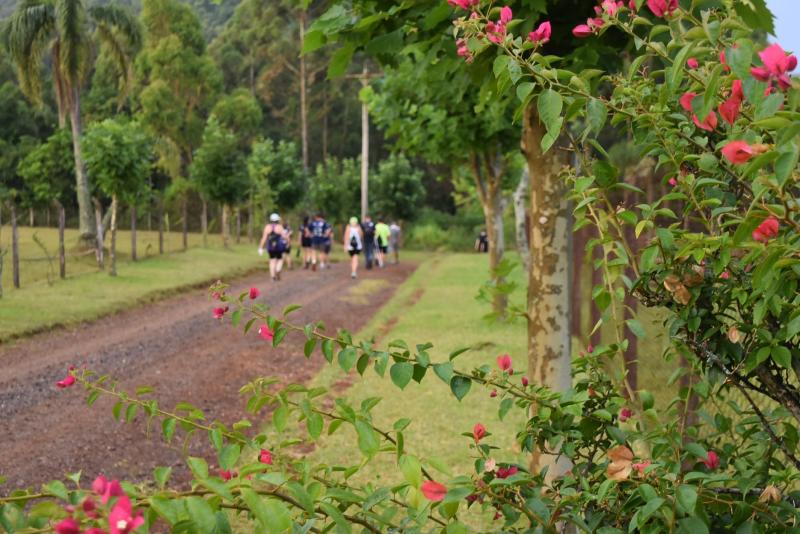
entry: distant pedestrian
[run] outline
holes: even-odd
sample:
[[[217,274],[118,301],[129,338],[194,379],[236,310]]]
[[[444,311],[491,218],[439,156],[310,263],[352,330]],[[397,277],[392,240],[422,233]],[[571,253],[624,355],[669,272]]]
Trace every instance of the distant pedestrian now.
[[[346,253],[350,254],[351,264],[351,276],[353,279],[357,278],[358,261],[358,256],[364,247],[364,234],[362,228],[359,226],[357,217],[351,217],[349,224],[346,228],[344,234],[343,245]]]
[[[402,233],[400,225],[394,220],[390,225],[390,236],[389,241],[391,252],[393,256],[393,263],[398,265],[399,261],[399,250],[401,245],[402,239]]]
[[[298,230],[304,265],[304,269],[308,269],[311,265],[312,259],[312,239],[310,225],[310,218],[307,214],[304,218],[302,223]]]
[[[285,251],[286,245],[284,236],[285,230],[281,223],[281,218],[277,213],[273,213],[270,217],[270,223],[265,226],[262,235],[258,251],[259,255],[263,255],[266,245],[266,250],[269,256],[269,264],[270,274],[273,281],[279,281],[283,264],[283,255]]]
[[[481,230],[475,242],[474,246],[476,251],[480,253],[487,253],[489,249],[489,244],[488,235],[485,230]]]
[[[366,215],[361,226],[363,232],[364,242],[364,246],[365,264],[367,269],[371,269],[375,260],[375,224],[370,216]]]
[[[289,270],[293,270],[293,266],[291,254],[292,248],[292,238],[293,232],[292,227],[285,223],[283,237],[285,245],[284,255],[284,259],[285,263]]]
[[[332,227],[324,218],[322,213],[318,213],[314,218],[309,225],[312,243],[312,251],[311,266],[312,270],[316,270],[319,264],[319,269],[324,269],[327,258],[326,249],[330,251],[330,239],[332,232]]]
[[[378,217],[378,222],[375,227],[376,242],[378,250],[378,264],[382,269],[385,265],[386,256],[388,252],[389,241],[390,237],[390,228],[384,221],[382,217]]]

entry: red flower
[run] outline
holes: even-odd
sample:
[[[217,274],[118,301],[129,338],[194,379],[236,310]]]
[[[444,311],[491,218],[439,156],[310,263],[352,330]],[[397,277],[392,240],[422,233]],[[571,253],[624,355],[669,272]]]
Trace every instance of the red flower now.
[[[260,296],[260,290],[256,287],[251,287],[249,291],[249,299],[254,300]]]
[[[647,3],[649,9],[658,17],[663,17],[666,15],[670,15],[679,8],[678,0],[648,0]]]
[[[536,30],[529,33],[528,38],[530,41],[536,44],[543,44],[547,43],[550,39],[551,35],[551,23],[548,21],[543,21],[536,29]]]
[[[521,380],[522,385],[523,387],[527,387],[529,383],[529,381],[527,377],[525,376],[523,376]]]
[[[472,434],[475,441],[477,444],[486,434],[486,428],[480,423],[475,423]]]
[[[265,449],[261,449],[259,457],[259,462],[268,465],[272,465],[273,463],[273,459],[272,454],[269,450]]]
[[[699,65],[697,59],[693,58],[689,58],[687,61],[687,66],[691,69],[697,69]]]
[[[274,338],[274,332],[270,330],[267,324],[263,324],[258,328],[258,333],[264,340],[272,342]]]
[[[732,90],[731,97],[739,100],[740,101],[744,101],[744,97],[741,80],[734,80],[732,84]]]
[[[212,296],[212,299],[216,300],[220,300],[221,298],[221,294],[218,292],[213,292],[211,296]]]
[[[222,319],[225,314],[229,309],[228,305],[226,305],[221,307],[217,307],[212,310],[213,318],[218,319]]]
[[[136,529],[144,524],[144,519],[140,513],[134,519],[131,503],[127,496],[123,495],[119,499],[115,504],[109,515],[109,534],[127,534]]]
[[[113,497],[119,497],[125,495],[118,480],[114,480],[108,481],[103,475],[99,475],[92,483],[92,489],[97,495],[101,496],[101,501],[104,505]]]
[[[718,468],[720,463],[718,455],[713,451],[708,451],[706,459],[701,460],[709,470],[714,470]]]
[[[638,470],[640,476],[644,476],[644,472],[646,468],[650,466],[652,462],[648,459],[649,460],[643,460],[642,462],[638,463],[633,463],[632,466],[633,468]]]
[[[797,65],[797,58],[793,55],[788,55],[779,44],[776,43],[769,46],[758,54],[761,59],[764,66],[751,68],[751,75],[755,78],[761,81],[769,81],[774,79],[782,89],[788,88],[791,84],[791,80],[787,73],[795,69]]]
[[[770,239],[776,237],[779,231],[779,220],[774,216],[770,216],[761,223],[752,233],[752,237],[755,241],[767,243]]]
[[[508,354],[503,354],[505,355],[497,356],[496,360],[500,370],[505,371],[510,371],[512,368],[512,360]]]
[[[730,142],[724,146],[721,150],[722,155],[733,164],[738,165],[744,164],[753,156],[755,152],[752,146],[744,141],[736,140]]]
[[[497,469],[496,476],[497,478],[502,479],[508,478],[508,477],[517,473],[519,469],[515,466],[510,466],[506,468],[501,467]]]
[[[60,389],[67,388],[73,386],[76,382],[76,378],[72,374],[68,374],[66,377],[56,383],[56,386]]]
[[[632,410],[628,408],[624,408],[620,410],[619,414],[619,418],[621,422],[624,422],[631,418],[633,414]]]
[[[719,105],[718,110],[723,119],[730,125],[733,125],[737,118],[738,117],[742,101],[733,96],[732,96],[723,103]]]
[[[67,518],[58,523],[54,528],[54,531],[58,534],[81,534],[80,525],[78,521],[72,518]]]
[[[702,123],[699,120],[698,116],[693,114],[692,119],[695,125],[699,128],[708,131],[713,131],[716,127],[718,123],[717,117],[715,111],[710,111]]]
[[[505,6],[501,9],[500,16],[500,21],[502,24],[506,24],[512,20],[513,16],[512,10],[509,6]]]
[[[693,112],[692,103],[693,99],[698,95],[693,92],[686,92],[680,97],[679,102],[681,106],[685,111],[689,112]]]
[[[238,475],[237,474],[237,473],[233,471],[220,469],[219,471],[219,475],[224,481],[228,481],[232,478]]]
[[[497,390],[492,390],[490,393],[490,397],[493,398],[497,397],[498,393],[497,394]]]
[[[673,187],[677,186],[678,183],[675,177],[671,177],[668,181],[668,184]]]
[[[602,5],[603,10],[607,12],[611,17],[615,16],[619,9],[623,7],[623,3],[622,0],[603,0]]]
[[[637,9],[635,0],[629,0],[628,3],[628,7],[631,11],[636,12]]]
[[[720,274],[720,278],[727,280],[730,276],[729,272],[726,270]]]
[[[591,354],[594,350],[594,348],[592,344],[589,344],[587,348],[587,352]]]
[[[437,482],[430,480],[423,482],[420,488],[426,499],[436,502],[443,500],[447,492],[446,486]]]

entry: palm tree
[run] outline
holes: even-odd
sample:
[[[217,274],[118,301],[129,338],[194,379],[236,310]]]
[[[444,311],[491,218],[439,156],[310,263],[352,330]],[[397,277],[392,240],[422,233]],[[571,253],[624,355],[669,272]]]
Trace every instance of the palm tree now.
[[[89,181],[81,153],[81,90],[86,77],[96,56],[94,42],[102,43],[104,52],[112,55],[120,68],[122,92],[126,92],[131,76],[131,59],[140,46],[141,34],[137,20],[130,12],[116,5],[86,7],[83,0],[21,0],[6,27],[6,45],[17,68],[21,89],[33,103],[41,103],[41,61],[49,51],[55,99],[57,104],[60,127],[65,127],[67,115],[71,124],[81,239],[88,244],[94,241],[95,229]]]

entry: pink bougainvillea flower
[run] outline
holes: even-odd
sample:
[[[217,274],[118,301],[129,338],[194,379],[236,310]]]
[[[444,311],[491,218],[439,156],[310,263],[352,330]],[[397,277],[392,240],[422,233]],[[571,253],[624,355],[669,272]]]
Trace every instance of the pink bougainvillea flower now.
[[[687,64],[688,68],[692,69],[696,69],[699,67],[699,63],[697,59],[695,58],[690,58],[687,60]]]
[[[473,8],[478,5],[480,0],[448,0],[448,4],[453,7],[458,7],[465,10],[469,10]]]
[[[260,290],[256,287],[251,287],[249,290],[249,299],[254,300],[260,296]]]
[[[706,458],[702,460],[705,466],[710,470],[714,470],[719,467],[720,461],[718,455],[713,451],[708,451]]]
[[[466,39],[461,38],[456,41],[457,52],[457,56],[464,57],[467,62],[471,62],[472,55],[468,48],[468,44]]]
[[[628,7],[631,11],[635,12],[637,11],[636,2],[635,0],[629,0],[628,3]]]
[[[678,184],[677,180],[675,177],[671,177],[668,181],[668,184],[673,187],[677,186]]]
[[[720,115],[729,125],[733,125],[739,114],[742,101],[732,96],[726,100],[726,101],[719,105],[718,110]]]
[[[751,68],[751,75],[755,78],[761,81],[769,81],[774,79],[782,89],[786,89],[792,84],[788,73],[795,69],[797,65],[797,58],[793,55],[786,55],[786,51],[778,44],[776,43],[769,46],[758,54],[761,59],[764,66]]]
[[[73,386],[76,382],[76,378],[72,374],[68,374],[66,377],[56,383],[57,388],[62,389],[67,388]]]
[[[80,534],[81,531],[79,522],[72,518],[66,518],[61,521],[55,525],[54,530],[57,534]]]
[[[521,380],[522,385],[523,387],[527,387],[529,383],[529,381],[527,377],[525,376],[523,376]]]
[[[503,371],[508,371],[512,369],[512,361],[508,353],[503,355],[497,356],[496,360],[499,368]]]
[[[770,216],[761,223],[759,225],[752,233],[752,238],[756,241],[765,243],[778,235],[780,227],[778,219],[774,216]]]
[[[221,294],[218,292],[213,292],[211,296],[212,296],[212,299],[216,300],[220,300],[221,298]]]
[[[263,324],[258,328],[258,333],[262,339],[272,342],[274,338],[274,333],[267,324]]]
[[[727,280],[730,276],[730,273],[726,270],[720,274],[720,278]]]
[[[442,484],[429,479],[423,483],[420,488],[426,499],[436,502],[443,500],[447,492],[447,488]]]
[[[493,398],[497,397],[498,393],[497,394],[497,390],[492,390],[490,393],[490,397]]]
[[[721,150],[722,154],[727,160],[736,165],[740,165],[745,163],[753,156],[755,152],[752,146],[750,146],[746,141],[735,140],[737,141],[732,141],[725,145]]]
[[[594,346],[591,344],[589,344],[587,348],[587,352],[591,354],[594,350]]]
[[[474,439],[476,443],[480,442],[482,438],[486,436],[486,428],[480,423],[476,423],[473,428],[472,434]]]
[[[627,408],[624,408],[620,410],[619,414],[619,418],[621,422],[625,422],[632,417],[633,413],[631,409]]]
[[[528,38],[531,42],[541,45],[546,43],[550,40],[551,34],[551,23],[548,21],[544,21],[533,31],[529,33]]]
[[[590,18],[588,19],[587,20],[587,24],[593,29],[598,29],[602,28],[605,24],[605,21],[601,18]]]
[[[638,463],[634,463],[633,462],[632,467],[638,471],[640,476],[644,476],[645,469],[650,466],[652,462],[648,459]]]
[[[272,454],[269,450],[265,449],[261,449],[259,456],[259,462],[268,465],[273,465],[273,458]]]
[[[743,91],[742,84],[741,80],[734,80],[732,84],[731,94],[731,98],[734,98],[742,102],[744,101],[744,96]]]
[[[692,112],[693,110],[692,106],[692,102],[697,95],[697,93],[691,92],[686,92],[680,97],[679,102],[681,106],[685,111]]]
[[[487,23],[486,28],[487,36],[492,43],[498,44],[502,43],[506,35],[506,28],[505,24],[499,22],[497,23],[491,21]]]
[[[624,5],[623,0],[604,0],[601,5],[603,9],[609,16],[614,17],[617,13]]]
[[[218,319],[222,319],[227,311],[229,310],[229,307],[226,305],[221,307],[217,307],[212,310],[213,318]]]
[[[224,481],[228,481],[235,476],[236,476],[236,473],[232,471],[228,470],[224,470],[220,469],[218,473],[221,479],[222,478]]]
[[[658,17],[663,17],[667,15],[671,15],[679,6],[678,0],[647,0],[648,8]]]
[[[109,514],[109,534],[127,534],[138,528],[144,524],[144,519],[140,513],[134,518],[132,506],[128,497],[123,495],[116,503]]]
[[[513,12],[509,6],[505,6],[501,9],[500,16],[500,23],[506,24],[513,19]]]
[[[497,478],[502,479],[508,478],[508,477],[517,473],[519,469],[515,466],[510,466],[506,468],[502,467],[497,469],[496,476]]]
[[[578,38],[584,38],[589,36],[593,34],[592,28],[585,24],[581,24],[574,27],[572,31],[573,35]]]
[[[714,111],[710,111],[706,117],[702,122],[699,120],[698,116],[693,114],[692,119],[695,125],[699,128],[708,131],[713,131],[717,127],[718,121],[716,113]]]
[[[92,483],[92,489],[96,495],[101,496],[101,501],[104,505],[113,497],[119,497],[125,495],[118,480],[107,480],[103,475],[99,475]]]

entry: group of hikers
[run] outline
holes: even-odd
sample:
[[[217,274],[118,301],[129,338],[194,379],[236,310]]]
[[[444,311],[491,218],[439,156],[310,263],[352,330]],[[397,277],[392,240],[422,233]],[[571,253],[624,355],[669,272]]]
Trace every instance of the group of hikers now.
[[[360,254],[364,253],[366,269],[370,269],[375,265],[382,269],[386,264],[391,253],[394,263],[399,263],[399,251],[401,243],[401,227],[396,221],[388,225],[381,216],[375,223],[369,215],[360,224],[357,217],[351,217],[344,231],[342,244],[345,252],[350,258],[351,278],[357,278]],[[297,256],[302,253],[304,268],[313,270],[330,268],[330,255],[334,240],[334,227],[324,217],[322,213],[318,213],[313,217],[305,216],[297,231],[299,248]],[[292,266],[291,249],[295,234],[292,228],[283,222],[279,214],[273,213],[263,231],[258,250],[259,255],[268,254],[270,274],[273,281],[279,281],[285,262],[291,270]]]

